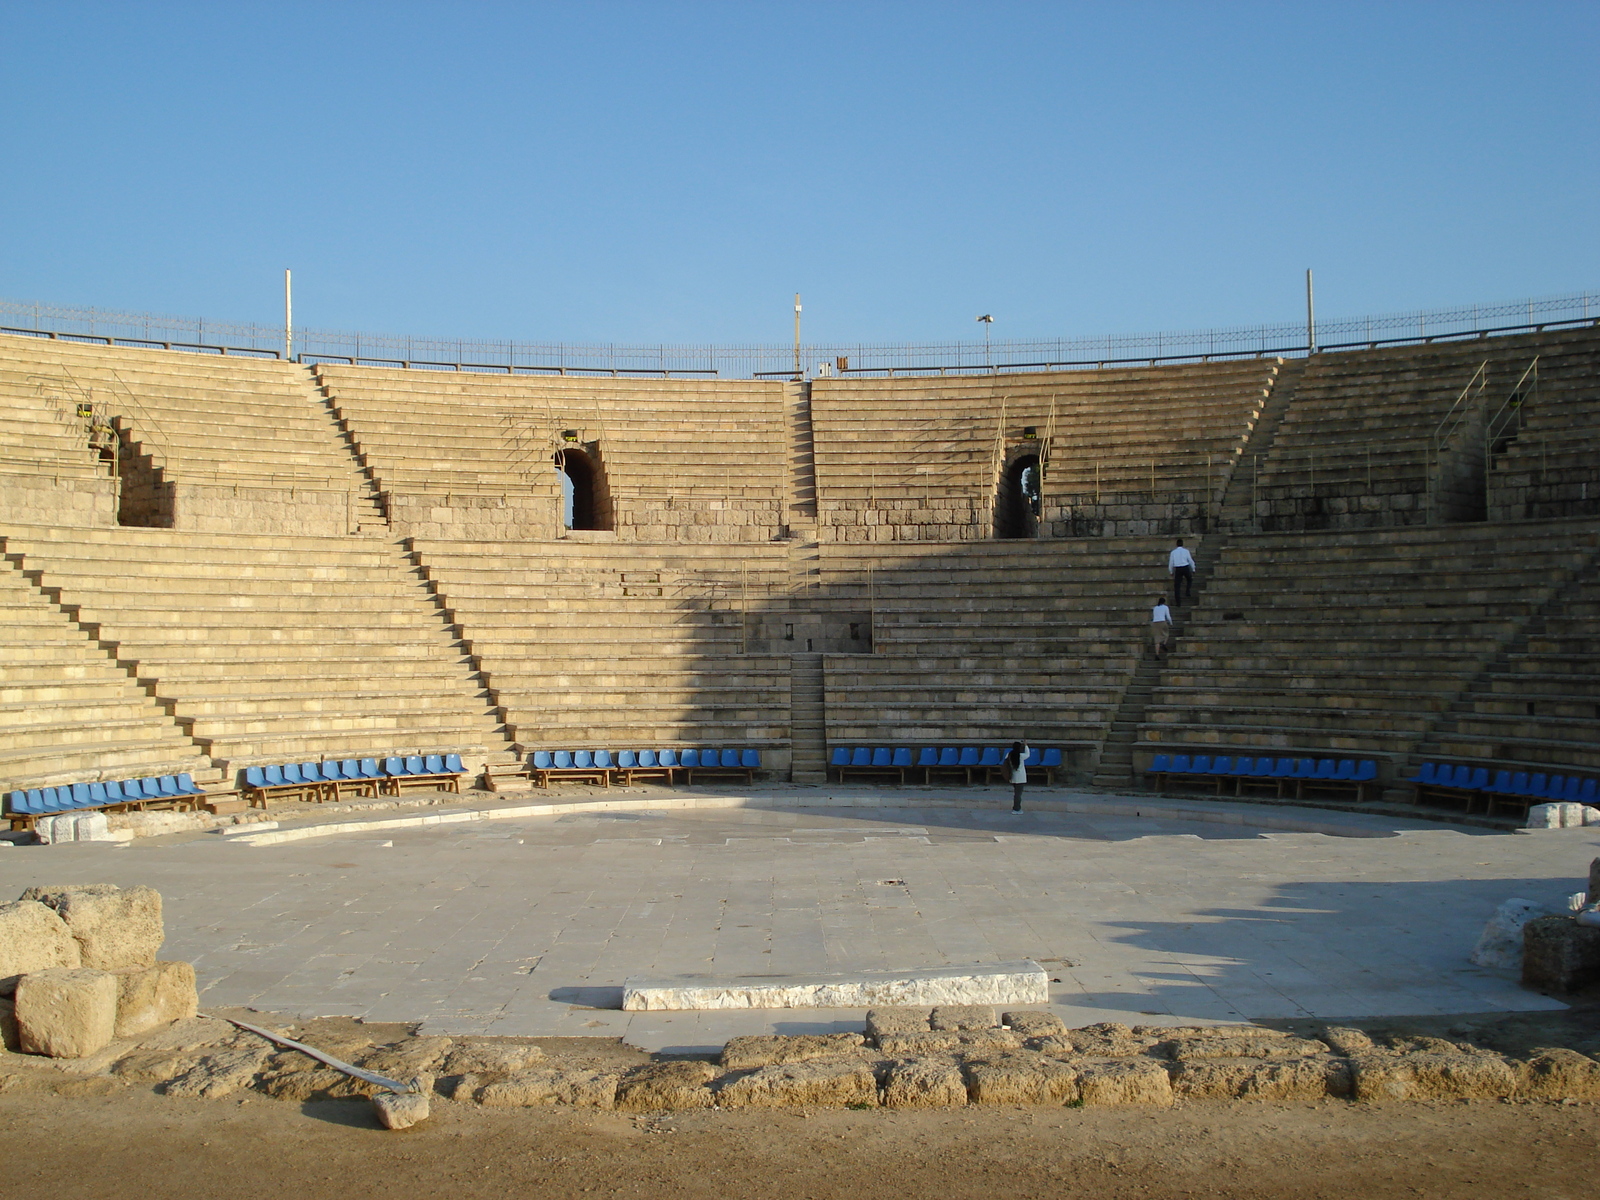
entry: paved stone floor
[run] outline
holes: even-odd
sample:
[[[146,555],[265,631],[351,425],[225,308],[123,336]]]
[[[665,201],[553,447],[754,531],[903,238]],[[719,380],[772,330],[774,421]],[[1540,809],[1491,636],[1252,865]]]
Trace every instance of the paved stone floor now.
[[[1227,804],[1248,819],[1338,821],[1356,837],[1172,819],[1146,797],[1138,815],[985,809],[999,794],[901,793],[898,809],[828,808],[823,792],[755,788],[752,808],[670,809],[636,794],[626,811],[582,812],[329,836],[269,846],[245,846],[213,834],[174,835],[131,843],[19,847],[0,853],[0,892],[10,899],[28,885],[103,881],[156,886],[166,898],[167,956],[195,962],[206,1003],[294,1013],[422,1021],[430,1033],[623,1036],[646,1049],[706,1047],[739,1033],[860,1029],[861,1011],[625,1013],[614,1007],[628,975],[813,973],[1036,959],[1052,974],[1052,1006],[1071,1026],[1107,1019],[1152,1023],[1528,1010],[1560,1006],[1465,960],[1493,907],[1512,895],[1560,905],[1600,850],[1600,829],[1504,834],[1409,821]],[[1110,798],[1057,792],[1091,807]],[[508,801],[462,796],[457,808]]]

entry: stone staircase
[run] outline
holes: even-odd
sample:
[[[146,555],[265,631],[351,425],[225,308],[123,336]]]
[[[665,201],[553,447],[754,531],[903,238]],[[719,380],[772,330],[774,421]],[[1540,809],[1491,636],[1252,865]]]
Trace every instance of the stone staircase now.
[[[1095,786],[1124,790],[1138,785],[1133,753],[1145,716],[1166,664],[1176,652],[1189,619],[1202,601],[1205,587],[1212,574],[1212,568],[1227,542],[1226,535],[1214,535],[1206,540],[1204,557],[1197,557],[1192,596],[1181,606],[1169,605],[1173,620],[1165,659],[1157,659],[1152,645],[1147,645],[1110,723],[1091,781]]]
[[[1306,359],[1290,359],[1282,361],[1271,390],[1229,479],[1220,507],[1219,528],[1226,530],[1256,531],[1255,486],[1259,479],[1261,463],[1269,459],[1276,434],[1293,403],[1295,393],[1306,366]]]
[[[826,753],[824,671],[822,654],[791,654],[790,683],[791,779],[795,783],[826,783]]]

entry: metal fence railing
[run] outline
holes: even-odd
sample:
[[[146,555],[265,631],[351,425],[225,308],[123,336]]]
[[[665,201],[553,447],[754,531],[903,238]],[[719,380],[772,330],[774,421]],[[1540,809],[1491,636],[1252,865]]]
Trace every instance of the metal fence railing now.
[[[293,332],[295,359],[440,370],[524,374],[581,374],[745,378],[794,376],[794,345],[653,346],[400,336],[296,327]],[[807,374],[974,374],[1096,366],[1114,363],[1306,354],[1308,330],[1302,321],[1201,330],[1072,338],[890,344],[802,344],[799,356]],[[154,346],[205,353],[282,357],[284,326],[237,323],[0,299],[0,331],[106,343]],[[1430,341],[1600,320],[1600,293],[1585,293],[1322,321],[1315,326],[1318,351],[1382,344]]]

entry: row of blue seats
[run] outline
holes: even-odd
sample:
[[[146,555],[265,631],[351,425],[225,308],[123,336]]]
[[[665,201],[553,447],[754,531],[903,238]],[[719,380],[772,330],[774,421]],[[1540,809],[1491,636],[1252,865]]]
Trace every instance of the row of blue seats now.
[[[1147,785],[1159,787],[1168,779],[1183,783],[1207,782],[1220,794],[1225,783],[1232,783],[1234,794],[1241,795],[1247,787],[1270,787],[1281,798],[1289,788],[1298,799],[1309,790],[1328,788],[1339,790],[1350,788],[1360,799],[1368,784],[1377,785],[1378,765],[1376,760],[1288,758],[1244,756],[1174,755],[1156,754],[1145,774]]]
[[[867,746],[837,746],[826,765],[873,770],[892,770],[896,768],[946,770],[961,770],[965,768],[998,768],[1012,749],[1007,746],[923,746],[921,750],[913,750],[909,747]],[[1048,768],[1061,765],[1061,749],[1041,750],[1033,747],[1021,765]]]
[[[243,791],[250,801],[264,806],[267,798],[274,793],[309,792],[319,800],[330,796],[337,799],[343,790],[374,795],[381,791],[397,792],[404,781],[442,785],[450,790],[459,791],[459,777],[465,771],[458,753],[441,755],[392,756],[385,759],[381,769],[376,758],[335,760],[246,767]]]
[[[1489,768],[1426,762],[1406,781],[1415,785],[1416,799],[1420,802],[1432,795],[1445,795],[1454,798],[1467,798],[1469,810],[1475,798],[1484,797],[1491,812],[1499,803],[1508,801],[1524,805],[1549,802],[1573,802],[1600,806],[1600,782],[1596,778],[1498,769],[1491,780]]]
[[[756,770],[761,768],[760,751],[755,749],[622,750],[613,755],[609,750],[549,751],[535,751],[530,760],[535,770],[557,770],[721,769]]]
[[[204,796],[208,793],[196,784],[189,773],[176,776],[150,777],[123,781],[85,783],[12,791],[8,797],[7,810],[10,816],[35,816],[63,812],[129,805],[141,807],[153,802],[189,804],[188,798]]]

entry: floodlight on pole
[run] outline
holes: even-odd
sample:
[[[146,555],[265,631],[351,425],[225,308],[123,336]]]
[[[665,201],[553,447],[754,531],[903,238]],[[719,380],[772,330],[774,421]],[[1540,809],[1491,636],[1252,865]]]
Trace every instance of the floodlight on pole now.
[[[995,319],[989,314],[984,314],[976,317],[976,321],[983,324],[985,336],[986,354],[986,366],[992,373],[993,369],[992,351],[990,337],[990,329]]]
[[[794,300],[794,369],[796,376],[802,375],[801,361],[801,317],[802,307],[800,294],[796,292]]]
[[[291,271],[286,268],[284,272],[284,308],[285,314],[284,337],[284,361],[292,361],[292,302]]]

